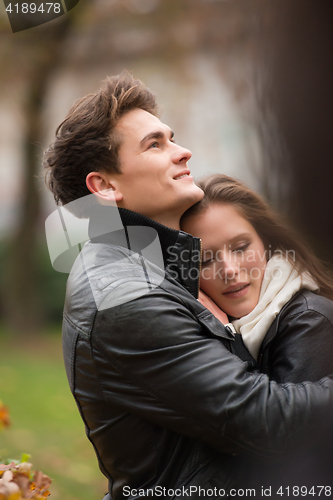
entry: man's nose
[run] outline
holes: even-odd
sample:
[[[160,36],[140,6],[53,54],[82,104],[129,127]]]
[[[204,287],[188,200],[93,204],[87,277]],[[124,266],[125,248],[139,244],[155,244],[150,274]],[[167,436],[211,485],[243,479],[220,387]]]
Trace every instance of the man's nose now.
[[[173,155],[172,159],[174,163],[180,164],[181,163],[185,163],[190,160],[190,159],[192,155],[191,151],[176,144],[174,144],[175,148],[174,147]]]

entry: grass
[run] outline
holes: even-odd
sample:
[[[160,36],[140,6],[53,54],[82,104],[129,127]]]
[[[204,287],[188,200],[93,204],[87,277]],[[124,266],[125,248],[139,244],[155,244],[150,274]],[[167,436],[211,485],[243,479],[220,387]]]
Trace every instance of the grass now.
[[[60,333],[36,338],[11,340],[7,335],[0,335],[0,399],[9,409],[12,423],[11,427],[0,433],[0,458],[20,458],[22,452],[31,454],[31,460],[34,470],[40,470],[52,478],[50,500],[101,500],[107,490],[107,482],[99,470],[93,449],[85,435],[85,430],[73,398],[69,390],[62,358]]]

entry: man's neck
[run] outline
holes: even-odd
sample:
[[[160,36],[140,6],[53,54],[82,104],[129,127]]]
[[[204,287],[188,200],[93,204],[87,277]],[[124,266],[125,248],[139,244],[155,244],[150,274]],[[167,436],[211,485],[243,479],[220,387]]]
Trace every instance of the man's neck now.
[[[133,212],[146,217],[154,221],[171,229],[179,231],[180,229],[180,219],[187,207],[182,210],[178,209],[174,209],[173,211],[158,211],[150,213],[145,213],[144,214],[145,210],[141,211],[137,210],[133,207],[128,207],[122,200],[117,203],[118,208],[122,208],[126,210],[129,210]]]
[[[173,229],[179,231],[180,229],[180,225],[179,218],[170,218],[161,214],[162,215],[158,216],[151,217],[151,219],[158,223],[163,225],[171,229]]]

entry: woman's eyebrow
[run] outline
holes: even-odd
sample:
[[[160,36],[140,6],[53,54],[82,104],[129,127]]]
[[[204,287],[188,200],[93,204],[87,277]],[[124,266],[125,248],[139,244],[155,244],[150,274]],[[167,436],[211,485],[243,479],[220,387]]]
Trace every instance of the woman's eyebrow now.
[[[242,238],[247,238],[251,236],[250,233],[246,232],[237,235],[233,238],[227,241],[223,246],[224,247],[228,247],[236,242]],[[220,245],[213,242],[206,247],[208,248],[202,248],[202,252],[209,252],[216,253],[217,251],[221,250],[221,246]]]
[[[247,238],[251,236],[251,234],[247,232],[243,233],[237,235],[233,238],[229,240],[229,243],[233,243],[238,240],[245,237]]]

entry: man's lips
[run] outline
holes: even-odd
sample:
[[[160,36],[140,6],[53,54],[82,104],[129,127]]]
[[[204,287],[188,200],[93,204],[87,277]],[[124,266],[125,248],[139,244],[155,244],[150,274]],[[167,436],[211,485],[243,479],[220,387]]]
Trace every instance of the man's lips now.
[[[173,178],[174,180],[178,180],[185,177],[191,177],[190,174],[190,170],[186,169],[187,170],[184,170],[179,173],[175,176]]]
[[[223,294],[230,298],[238,298],[244,296],[247,292],[249,287],[249,283],[237,283],[239,284],[232,285],[226,289],[226,290]]]

